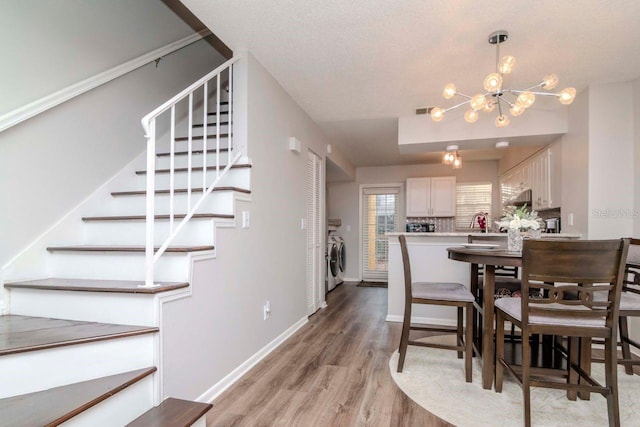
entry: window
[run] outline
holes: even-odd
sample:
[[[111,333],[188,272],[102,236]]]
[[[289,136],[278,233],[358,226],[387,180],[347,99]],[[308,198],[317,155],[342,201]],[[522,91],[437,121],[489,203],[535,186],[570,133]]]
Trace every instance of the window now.
[[[456,186],[456,208],[455,227],[461,229],[470,228],[471,223],[474,219],[474,215],[481,212],[487,213],[488,221],[487,227],[491,227],[492,183],[458,183]],[[478,228],[480,226],[475,221],[474,227]]]
[[[363,280],[388,280],[388,240],[384,233],[397,231],[399,227],[399,201],[400,187],[367,187],[362,189],[362,232]]]

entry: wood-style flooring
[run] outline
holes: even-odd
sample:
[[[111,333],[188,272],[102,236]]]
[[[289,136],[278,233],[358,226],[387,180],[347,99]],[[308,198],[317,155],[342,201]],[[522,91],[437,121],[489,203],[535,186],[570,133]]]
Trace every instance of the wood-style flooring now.
[[[309,319],[309,323],[257,365],[233,386],[213,402],[214,408],[207,414],[207,426],[433,426],[451,426],[410,400],[395,384],[390,375],[388,364],[390,356],[398,348],[401,324],[385,322],[387,306],[387,288],[355,287],[356,283],[344,283],[327,296],[328,308],[320,310]]]

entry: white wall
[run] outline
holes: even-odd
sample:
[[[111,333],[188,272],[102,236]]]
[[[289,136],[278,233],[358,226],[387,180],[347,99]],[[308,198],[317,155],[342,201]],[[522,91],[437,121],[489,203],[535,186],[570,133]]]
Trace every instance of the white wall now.
[[[0,115],[30,102],[193,33],[190,27],[179,19],[159,0],[120,0],[98,1],[66,0],[2,1],[3,18],[0,27],[0,39],[12,42],[3,44],[3,65],[0,69],[0,84],[2,95],[0,99]]]
[[[301,229],[300,220],[306,216],[306,153],[310,148],[324,159],[326,144],[330,143],[318,127],[263,67],[249,54],[246,66],[248,113],[248,153],[253,165],[251,173],[251,203],[241,203],[238,209],[250,211],[250,229],[219,229],[216,243],[217,259],[196,264],[191,283],[199,297],[172,304],[170,311],[165,314],[165,322],[172,326],[168,333],[179,345],[165,349],[165,394],[177,397],[196,398],[206,391],[206,387],[217,383],[233,370],[306,316],[306,230]],[[302,141],[302,153],[296,153],[288,149],[290,135]],[[264,322],[262,308],[266,300],[271,302],[272,316]]]
[[[569,233],[580,233],[584,236],[587,236],[588,216],[588,181],[589,159],[589,88],[577,95],[575,100],[568,110],[568,133],[561,138],[562,155],[562,201],[561,205],[562,213],[562,231]],[[568,220],[569,214],[573,214],[573,226]]]
[[[589,208],[588,236],[592,239],[627,237],[633,234],[634,182],[634,164],[633,99],[633,87],[631,82],[589,86],[589,186],[588,210]]]
[[[462,169],[456,170],[441,164],[427,164],[380,167],[360,167],[356,169],[356,180],[352,182],[337,182],[328,184],[327,205],[329,210],[328,214],[330,218],[338,218],[342,220],[342,225],[337,232],[344,237],[347,254],[347,266],[344,277],[351,279],[360,279],[359,262],[360,257],[359,250],[360,243],[359,224],[359,185],[364,184],[374,184],[405,183],[406,179],[412,177],[456,176],[457,182],[491,182],[493,190],[493,216],[498,218],[501,214],[499,207],[499,192],[497,176],[497,161],[465,162]],[[404,218],[401,218],[401,226],[404,227]]]
[[[634,215],[633,237],[640,238],[640,78],[633,81],[633,98],[634,132],[633,139],[634,137],[634,173],[633,180],[635,184],[634,189],[634,212],[638,214]]]
[[[157,68],[150,64],[71,100],[0,133],[0,222],[6,226],[1,227],[0,266],[4,265],[14,256],[146,148],[144,134],[140,122],[141,117],[223,61],[210,45],[203,40],[165,57]],[[181,21],[174,17],[177,25],[181,25]]]

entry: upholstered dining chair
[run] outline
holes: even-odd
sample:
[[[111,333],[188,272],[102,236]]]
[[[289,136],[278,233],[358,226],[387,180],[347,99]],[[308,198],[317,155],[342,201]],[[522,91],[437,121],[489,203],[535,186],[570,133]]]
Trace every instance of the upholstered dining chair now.
[[[633,373],[633,365],[640,365],[640,360],[636,359],[632,359],[630,345],[640,350],[640,344],[629,337],[627,317],[640,317],[640,239],[631,239],[626,263],[625,276],[623,282],[623,289],[620,300],[619,319],[620,345],[622,349],[622,358],[618,359],[618,363],[625,365],[625,372],[631,376]]]
[[[502,298],[496,301],[496,356],[495,391],[502,392],[504,367],[518,380],[523,390],[525,427],[531,424],[530,386],[566,389],[568,397],[573,400],[577,391],[582,395],[597,392],[606,398],[610,426],[620,426],[617,381],[617,329],[619,302],[624,272],[624,261],[628,255],[629,239],[611,240],[527,240],[523,242],[522,260],[522,298]],[[566,377],[566,382],[553,381],[546,377],[550,372],[531,368],[531,347],[528,338],[535,334],[542,334],[566,337],[568,354]],[[589,342],[593,338],[603,338],[605,343],[605,386],[601,385],[589,375],[590,355],[578,354],[581,347],[579,339]],[[523,365],[518,368],[505,358],[504,343],[504,320],[509,320],[522,330],[521,360]],[[533,289],[539,290],[537,297],[530,297],[529,292]],[[602,299],[593,296],[602,293],[607,296]]]
[[[399,355],[397,371],[402,372],[407,351],[408,345],[454,350],[458,352],[458,358],[462,358],[464,352],[465,366],[465,378],[467,382],[472,382],[472,329],[471,325],[474,297],[461,283],[431,282],[412,282],[410,259],[405,235],[399,235],[403,263],[405,287],[405,303],[403,324],[399,349]],[[457,328],[434,327],[423,325],[411,325],[412,304],[420,304],[446,306],[452,306],[457,308]],[[428,331],[453,334],[457,336],[457,345],[448,345],[409,340],[410,330]],[[466,320],[466,326],[463,322],[463,316]]]

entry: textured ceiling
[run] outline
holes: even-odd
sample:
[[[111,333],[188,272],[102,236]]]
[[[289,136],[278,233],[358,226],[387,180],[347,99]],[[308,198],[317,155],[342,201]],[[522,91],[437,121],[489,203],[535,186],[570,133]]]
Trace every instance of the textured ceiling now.
[[[397,117],[414,114],[416,107],[439,105],[449,106],[454,103],[440,98],[444,84],[454,81],[461,92],[472,93],[480,92],[483,78],[495,68],[495,48],[487,43],[487,36],[495,30],[504,29],[510,32],[509,40],[501,46],[501,53],[514,55],[518,63],[508,79],[511,87],[522,87],[537,83],[545,73],[556,72],[560,78],[559,88],[572,85],[580,91],[590,84],[630,80],[640,76],[640,0],[527,1],[497,0],[489,2],[473,0],[442,1],[422,0],[239,0],[232,1],[182,0],[216,34],[234,50],[249,49],[302,107],[325,131],[356,165],[400,164],[421,161],[419,157],[400,156],[397,146]]]

